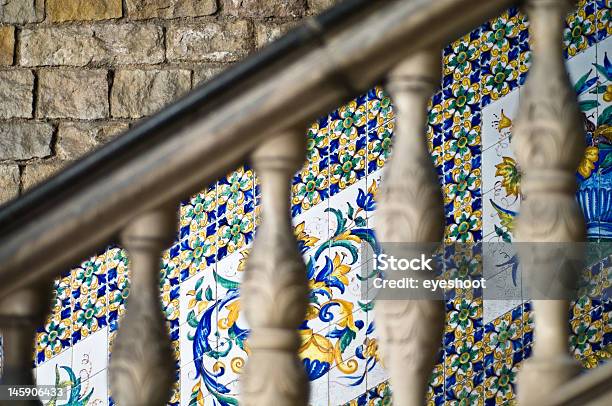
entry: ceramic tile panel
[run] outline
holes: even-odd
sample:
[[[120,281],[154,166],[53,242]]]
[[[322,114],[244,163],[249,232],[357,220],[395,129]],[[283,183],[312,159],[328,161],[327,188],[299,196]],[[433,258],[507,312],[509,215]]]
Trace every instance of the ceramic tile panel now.
[[[368,320],[367,337],[366,342],[361,353],[367,364],[367,372],[366,377],[367,387],[370,388],[374,387],[388,380],[390,376],[383,366],[381,350],[379,344],[380,338],[375,328],[374,316],[374,312],[368,312]]]
[[[366,96],[367,106],[367,130],[370,131],[394,119],[395,115],[393,106],[393,102],[390,96],[383,87],[377,86],[368,92]]]
[[[329,373],[329,405],[340,405],[348,401],[366,391],[366,383],[367,365],[366,361],[354,357],[337,364]]]
[[[367,173],[370,175],[382,168],[389,159],[391,155],[393,135],[394,134],[396,122],[393,120],[368,132],[367,139]]]
[[[382,363],[372,302],[360,301],[358,276],[363,259],[362,243],[375,249],[376,199],[392,149],[396,120],[392,100],[380,85],[315,121],[307,131],[307,163],[292,179],[291,213],[300,251],[306,263],[311,290],[307,315],[299,330],[302,341],[299,355],[311,381],[311,405],[335,405],[388,404],[392,390]],[[512,124],[520,101],[520,87],[529,73],[530,51],[526,17],[514,7],[450,44],[442,50],[443,68],[440,90],[431,97],[425,134],[444,196],[447,241],[471,242],[511,241],[514,219],[520,210],[520,174],[511,149]],[[261,190],[254,169],[243,165],[181,204],[179,230],[174,244],[161,255],[160,295],[180,367],[171,404],[236,404],[239,393],[238,377],[248,357],[248,324],[240,309],[239,288],[260,217]],[[514,403],[516,374],[533,345],[533,311],[522,295],[501,300],[449,294],[446,301],[447,321],[443,344],[427,393],[427,405],[460,404],[491,405]],[[55,383],[55,365],[61,378],[82,386],[78,396],[104,399],[108,394],[106,370],[98,356],[90,353],[91,369],[82,380],[76,370],[94,344],[103,348],[105,339],[110,347],[129,295],[128,260],[125,251],[113,246],[64,275],[56,282],[52,316],[37,334],[36,364],[40,382]],[[563,37],[568,67],[584,113],[587,149],[577,172],[579,187],[577,198],[587,219],[589,239],[601,241],[612,238],[609,161],[609,154],[610,58],[610,0],[582,0],[568,18]],[[595,264],[593,271],[604,287],[592,286],[591,295],[574,303],[571,314],[571,351],[587,367],[594,367],[609,357],[612,338],[608,266]],[[513,257],[495,256],[493,284],[513,294],[520,286]],[[456,265],[445,256],[445,272],[454,272]]]
[[[200,380],[198,374],[198,368],[195,361],[188,364],[180,367],[180,405],[184,406],[201,405],[214,405],[214,401],[216,400],[215,394],[222,396],[221,394],[211,393],[216,390],[216,383],[214,378],[207,380]]]
[[[105,327],[80,341],[73,346],[71,367],[75,374],[84,381],[89,379],[100,372],[108,368],[108,327]]]
[[[612,2],[609,0],[596,0],[596,9],[597,15],[596,19],[597,25],[597,40],[600,41],[605,39],[612,35]]]
[[[520,70],[520,45],[524,38],[526,27],[525,17],[515,8],[511,8],[499,17],[492,20],[484,25],[481,30],[480,45],[480,69],[481,85],[483,98],[482,103],[483,107],[505,96],[518,86]]]
[[[309,252],[320,247],[320,246],[331,238],[329,226],[330,221],[329,200],[328,198],[306,212],[301,213],[293,217],[292,223],[294,227],[294,231],[299,244],[300,250],[306,259]]]
[[[36,367],[36,381],[37,385],[56,385],[58,382],[58,375],[64,374],[67,375],[71,382],[75,382],[77,378],[76,374],[72,371],[72,357],[73,350],[71,347],[48,361]]]
[[[364,137],[367,130],[367,126],[368,116],[366,95],[362,95],[351,101],[330,114],[328,119],[330,144],[330,154],[331,154]]]
[[[596,21],[596,1],[590,0],[580,0],[576,12],[570,14],[567,18],[567,24],[563,34],[563,39],[565,48],[564,52],[566,57],[572,57],[582,51],[587,49],[596,43],[598,34],[598,24]]]
[[[612,238],[612,218],[610,214],[612,210],[612,172],[611,168],[612,162],[612,142],[609,135],[612,122],[612,38],[608,38],[597,45],[597,61],[594,67],[597,71],[598,83],[589,93],[597,93],[597,113],[595,118],[591,113],[587,126],[590,131],[591,138],[590,147],[585,155],[581,168],[587,176],[586,182],[590,185],[582,190],[580,195],[585,201],[584,210],[591,233],[598,235],[600,239],[605,240]],[[592,170],[590,175],[597,178],[596,181],[588,178],[590,168]]]

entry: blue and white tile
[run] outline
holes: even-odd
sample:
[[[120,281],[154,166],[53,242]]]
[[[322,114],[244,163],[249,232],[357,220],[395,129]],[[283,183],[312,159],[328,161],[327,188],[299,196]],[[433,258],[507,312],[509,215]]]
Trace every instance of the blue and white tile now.
[[[108,367],[108,328],[103,328],[80,341],[73,347],[72,368],[76,375],[84,380],[88,379],[102,371]]]
[[[101,406],[108,405],[109,401],[108,376],[108,370],[102,370],[87,380],[81,382],[80,397],[85,405]],[[83,400],[88,397],[86,402]]]
[[[309,406],[327,406],[331,405],[329,398],[329,373],[327,373],[319,378],[315,380],[310,382],[310,389]]]
[[[492,147],[499,142],[510,138],[514,119],[518,110],[520,95],[520,89],[515,89],[504,97],[483,108],[482,117],[482,151],[486,150]]]
[[[501,167],[509,166],[509,169],[516,166],[516,162],[509,137],[505,137],[499,142],[482,152],[482,165],[481,169],[482,177],[482,195],[486,194],[494,190],[498,193],[504,191],[503,181],[504,177],[496,174]]]
[[[215,404],[213,396],[208,389],[200,377],[198,377],[194,361],[181,367],[179,376],[180,384],[180,404],[183,406],[202,405],[211,406]],[[213,384],[215,381],[213,378]]]
[[[329,375],[329,401],[330,405],[340,405],[358,396],[366,391],[367,361],[354,357],[343,362],[340,366],[337,366],[330,370]]]
[[[67,368],[72,371],[72,362],[73,348],[70,348],[49,360],[39,365],[36,369],[36,381],[37,385],[56,385],[56,370],[61,371]]]
[[[302,251],[304,255],[325,242],[330,238],[329,223],[329,198],[296,216],[291,220],[298,239],[303,242]]]
[[[182,326],[191,319],[193,324],[195,320],[199,320],[203,313],[214,304],[217,296],[217,289],[214,274],[217,265],[213,265],[191,278],[185,281],[180,284],[179,303],[179,325]]]
[[[520,196],[508,196],[503,188],[499,189],[493,189],[483,197],[483,235],[485,241],[489,241],[491,233],[498,237],[500,242],[505,237],[512,238],[512,232],[514,228],[514,220],[519,211],[520,205]]]

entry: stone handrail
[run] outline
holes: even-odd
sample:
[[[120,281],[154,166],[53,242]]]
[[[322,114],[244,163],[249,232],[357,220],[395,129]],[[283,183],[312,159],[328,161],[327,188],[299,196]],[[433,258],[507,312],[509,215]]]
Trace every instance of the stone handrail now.
[[[318,116],[386,78],[397,109],[397,139],[381,193],[378,231],[383,240],[399,242],[439,242],[443,237],[443,205],[424,134],[427,101],[439,79],[441,45],[517,2],[510,0],[435,0],[378,1],[352,0],[306,22],[283,39],[164,110],[115,141],[0,211],[0,324],[7,356],[2,383],[30,384],[33,329],[44,315],[51,281],[66,268],[117,238],[127,250],[133,286],[114,346],[109,375],[113,397],[119,405],[165,405],[174,378],[171,350],[158,295],[160,254],[175,235],[178,202],[247,160],[256,168],[262,184],[262,222],[255,240],[242,287],[244,309],[252,328],[250,340],[251,353],[242,378],[242,403],[248,405],[307,405],[309,386],[297,354],[300,342],[296,330],[306,311],[308,288],[305,269],[292,231],[289,205],[291,176],[305,159],[304,127]],[[584,136],[575,98],[561,54],[562,17],[572,3],[568,0],[526,0],[534,46],[532,71],[526,83],[512,142],[523,171],[525,201],[517,227],[518,240],[533,242],[571,242],[584,240],[584,220],[574,201],[575,184],[573,177],[581,153]],[[427,383],[443,333],[444,311],[442,302],[421,300],[379,302],[377,312],[382,349],[394,388],[394,404],[404,406],[423,405]],[[524,405],[538,404],[577,374],[567,348],[567,302],[558,300],[536,301],[534,357],[527,360],[519,378],[519,400]],[[520,252],[527,275],[552,271],[531,259],[532,252]],[[543,213],[541,207],[552,207],[552,215]]]
[[[44,184],[0,210],[0,297],[19,287],[53,276],[109,243],[128,222],[140,213],[186,198],[245,161],[252,150],[265,139],[292,127],[305,128],[310,121],[344,101],[382,81],[388,71],[405,57],[420,48],[451,40],[515,3],[511,0],[411,0],[374,2],[377,6],[328,22],[327,14],[308,20],[289,35],[295,39],[289,44],[271,44],[264,67],[212,97],[202,97],[219,85],[214,81],[159,113],[154,117],[85,159],[85,163],[99,155],[109,158],[83,170],[78,166],[66,169],[71,181],[62,180],[62,173],[48,182],[60,185],[51,191],[44,191]],[[123,138],[130,141],[130,132],[146,133],[140,143],[115,153]],[[256,55],[227,72],[230,79],[238,74]],[[33,197],[35,202],[20,210],[19,202]],[[356,0],[343,7],[354,6],[371,2]],[[431,25],[443,21],[435,31]]]

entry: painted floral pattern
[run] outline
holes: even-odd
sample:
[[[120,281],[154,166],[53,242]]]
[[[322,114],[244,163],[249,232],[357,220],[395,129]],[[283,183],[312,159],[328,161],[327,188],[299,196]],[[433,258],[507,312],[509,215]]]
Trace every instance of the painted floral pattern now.
[[[337,404],[358,405],[390,405],[392,389],[382,366],[372,303],[359,298],[362,246],[378,249],[374,231],[376,199],[385,164],[391,157],[396,122],[392,99],[380,85],[311,124],[306,133],[308,163],[293,177],[291,204],[299,246],[305,260],[311,289],[307,314],[300,328],[300,357],[314,389],[346,396]],[[246,165],[232,172],[181,204],[180,225],[175,243],[161,256],[160,294],[179,368],[179,381],[173,391],[171,404],[237,405],[239,392],[238,379],[249,354],[249,327],[241,311],[240,284],[259,219],[260,191],[255,172]],[[471,244],[484,240],[485,211],[491,209],[496,219],[491,236],[502,241],[511,241],[517,208],[506,203],[521,202],[520,171],[511,153],[501,154],[492,167],[485,164],[484,128],[493,125],[505,143],[511,139],[512,118],[510,111],[499,110],[493,123],[484,121],[484,109],[506,99],[523,81],[531,63],[526,18],[517,9],[511,9],[448,45],[443,52],[443,84],[430,100],[426,137],[444,194],[447,240]],[[533,339],[533,314],[527,302],[485,322],[482,298],[461,292],[446,299],[447,320],[442,349],[428,386],[427,404],[510,404],[514,403],[516,375],[523,360],[530,356]],[[105,252],[88,260],[56,281],[52,316],[37,332],[36,364],[42,366],[108,326],[111,344],[130,293],[127,253],[115,246]],[[611,237],[604,221],[605,207],[585,205],[596,186],[606,181],[612,162],[610,124],[612,96],[610,51],[603,50],[575,82],[584,117],[588,146],[576,175],[582,188],[578,198],[591,222],[591,235]],[[610,358],[612,341],[610,299],[581,300],[572,305],[570,350],[585,367],[594,367]],[[610,0],[583,0],[568,18],[564,35],[565,53],[571,58],[603,43],[610,34]],[[476,261],[467,261],[459,253],[445,252],[445,271],[449,276],[481,273]],[[499,196],[486,193],[483,175],[487,169],[493,177]],[[78,386],[62,366],[59,385]],[[88,391],[79,391],[71,404],[87,404]],[[326,393],[319,398],[314,394],[313,405],[328,404]],[[604,274],[610,264],[600,264],[599,274]],[[592,290],[601,297],[603,289]]]

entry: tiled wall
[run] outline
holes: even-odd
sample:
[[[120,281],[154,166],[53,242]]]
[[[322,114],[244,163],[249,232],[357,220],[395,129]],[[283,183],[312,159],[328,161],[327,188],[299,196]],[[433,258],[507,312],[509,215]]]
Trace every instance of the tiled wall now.
[[[384,164],[389,156],[395,122],[390,97],[377,87],[314,123],[308,131],[308,162],[293,180],[292,213],[301,251],[308,266],[312,297],[307,316],[300,329],[303,343],[299,351],[311,380],[313,405],[387,404],[391,388],[380,360],[371,302],[360,300],[360,244],[374,244],[375,202]],[[510,146],[512,124],[529,64],[529,47],[525,16],[512,9],[448,46],[444,51],[444,76],[441,90],[433,97],[427,134],[445,196],[448,241],[511,241],[513,220],[520,206],[520,177]],[[239,373],[249,354],[248,325],[240,310],[239,287],[259,216],[260,189],[252,169],[244,166],[181,205],[181,224],[176,243],[164,253],[161,290],[179,367],[172,404],[236,405]],[[81,385],[80,396],[91,404],[108,404],[107,369],[109,351],[129,290],[126,254],[116,246],[82,264],[57,282],[56,311],[39,333],[36,358],[38,382],[51,383],[68,380]],[[429,404],[504,404],[513,401],[517,368],[531,354],[533,317],[528,301],[484,301],[480,298],[448,297],[445,338],[430,385]],[[590,239],[604,241],[612,236],[611,164],[612,86],[610,1],[581,1],[579,11],[569,16],[565,39],[568,66],[583,108],[589,146],[577,175],[580,186],[578,197],[587,217]],[[572,352],[588,368],[610,357],[612,334],[612,303],[609,297],[608,260],[593,267],[600,288],[571,306]],[[512,286],[512,263],[501,272],[498,284]]]

